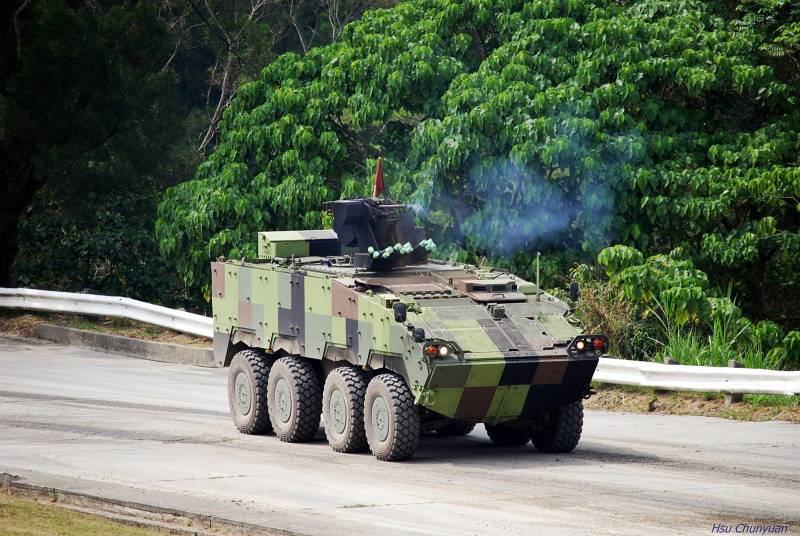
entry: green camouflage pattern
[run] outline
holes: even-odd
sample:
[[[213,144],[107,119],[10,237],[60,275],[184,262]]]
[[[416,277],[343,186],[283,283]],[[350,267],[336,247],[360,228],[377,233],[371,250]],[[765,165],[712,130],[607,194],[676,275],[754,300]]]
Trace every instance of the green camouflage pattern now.
[[[479,269],[474,266],[432,262],[421,266],[409,266],[386,272],[370,272],[351,267],[345,260],[321,255],[333,231],[300,231],[259,234],[260,261],[228,261],[211,263],[215,354],[227,366],[234,349],[241,345],[336,362],[345,361],[368,370],[392,370],[405,378],[420,405],[443,416],[475,422],[495,423],[534,416],[585,396],[599,358],[593,350],[582,354],[572,348],[581,330],[570,320],[568,305],[549,294],[539,291],[535,284],[505,273]],[[414,340],[412,328],[422,328],[428,341],[445,341],[457,351],[445,358],[426,356],[425,343]],[[394,320],[393,303],[406,303],[408,312],[405,323]]]

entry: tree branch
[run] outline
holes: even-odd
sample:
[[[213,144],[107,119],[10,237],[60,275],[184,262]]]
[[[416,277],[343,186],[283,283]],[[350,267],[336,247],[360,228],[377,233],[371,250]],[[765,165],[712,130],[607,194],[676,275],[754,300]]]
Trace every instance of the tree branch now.
[[[22,4],[15,11],[13,17],[13,24],[15,32],[16,42],[16,50],[17,60],[21,60],[21,34],[19,26],[19,18],[22,13],[29,5],[31,0],[24,0]]]

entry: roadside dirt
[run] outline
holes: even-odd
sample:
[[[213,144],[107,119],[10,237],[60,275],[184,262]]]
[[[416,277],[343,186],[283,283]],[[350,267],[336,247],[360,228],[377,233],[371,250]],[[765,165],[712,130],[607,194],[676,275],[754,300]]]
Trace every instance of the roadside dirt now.
[[[6,312],[0,312],[0,333],[23,337],[36,337],[35,328],[38,323],[45,322],[80,329],[123,336],[132,338],[206,348],[211,346],[210,339],[184,334],[138,322],[124,319],[105,317],[89,317],[77,315],[61,314],[48,314],[40,313],[19,315]]]
[[[761,395],[745,395],[743,402],[725,406],[724,395],[712,393],[676,392],[657,392],[651,389],[622,386],[613,386],[605,384],[598,384],[593,387],[598,393],[583,403],[586,409],[638,413],[649,413],[679,415],[693,415],[725,418],[734,420],[761,421],[778,420],[800,422],[800,396]]]

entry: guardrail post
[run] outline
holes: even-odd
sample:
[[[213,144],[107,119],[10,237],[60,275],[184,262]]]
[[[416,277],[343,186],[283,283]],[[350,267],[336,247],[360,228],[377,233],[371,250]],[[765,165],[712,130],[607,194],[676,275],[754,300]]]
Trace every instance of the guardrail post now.
[[[744,396],[740,393],[725,393],[725,406],[730,405],[734,403],[742,402]],[[743,368],[743,365],[735,360],[731,359],[728,362],[728,368]]]
[[[678,365],[679,363],[678,361],[673,359],[670,357],[665,356],[663,360],[664,364],[667,365]],[[656,389],[654,390],[657,395],[664,395],[669,393],[670,391],[669,390],[661,389]]]

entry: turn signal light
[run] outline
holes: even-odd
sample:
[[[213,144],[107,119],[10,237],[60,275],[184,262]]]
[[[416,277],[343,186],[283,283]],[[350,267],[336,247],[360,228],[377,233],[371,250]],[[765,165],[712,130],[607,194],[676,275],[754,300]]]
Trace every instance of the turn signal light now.
[[[596,350],[601,352],[605,350],[605,342],[600,338],[595,338],[593,342],[593,345]]]
[[[434,345],[430,345],[425,348],[425,352],[429,357],[433,357],[437,354],[438,350],[438,348]]]

